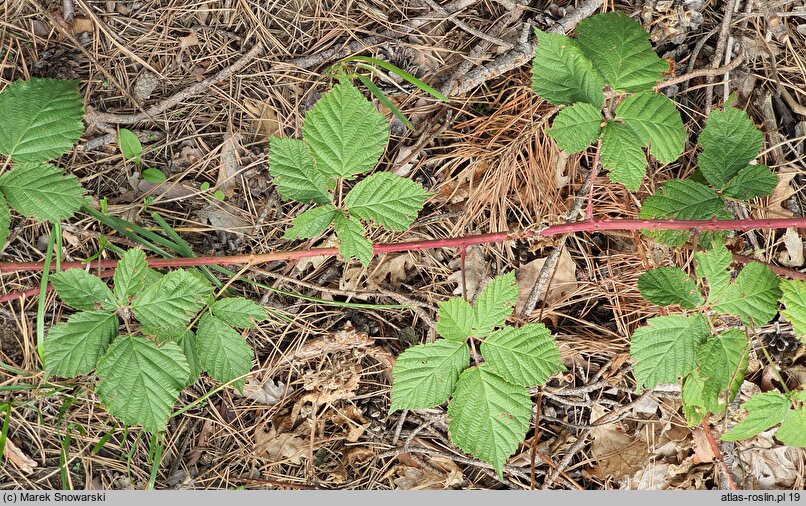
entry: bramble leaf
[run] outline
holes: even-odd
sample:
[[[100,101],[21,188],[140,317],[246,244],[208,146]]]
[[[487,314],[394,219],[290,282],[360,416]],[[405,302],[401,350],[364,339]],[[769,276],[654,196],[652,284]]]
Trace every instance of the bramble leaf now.
[[[342,213],[337,213],[335,218],[334,227],[337,236],[341,243],[339,247],[339,252],[346,262],[355,257],[365,266],[369,265],[373,254],[373,247],[371,242],[365,238],[366,231],[364,227],[358,219],[353,217],[347,217]]]
[[[615,111],[617,118],[621,118],[636,134],[640,138],[642,146],[649,144],[650,153],[661,163],[670,163],[679,158],[683,151],[686,137],[686,131],[680,115],[672,101],[663,95],[655,93],[640,93],[626,98],[616,107]]]
[[[790,280],[782,279],[780,287],[784,296],[780,299],[786,308],[780,312],[791,324],[796,335],[802,339],[806,336],[806,282],[795,280]]]
[[[574,154],[583,151],[597,139],[601,132],[602,116],[600,110],[588,103],[578,102],[561,110],[556,117],[552,126],[547,132],[557,143],[562,150],[570,154]]]
[[[604,102],[603,90],[604,84],[601,76],[596,73],[591,62],[584,56],[573,40],[564,35],[546,33],[536,29],[535,31],[538,41],[532,67],[532,89],[541,97],[555,105],[570,104],[577,102],[587,102],[600,110]]]
[[[724,110],[716,110],[712,112],[707,120],[706,125],[699,137],[698,144],[702,146],[702,152],[697,156],[698,167],[709,184],[717,188],[721,189],[757,156],[762,144],[763,136],[750,119],[746,112],[728,105]]]
[[[699,369],[695,369],[684,378],[681,395],[683,413],[689,426],[699,425],[709,413],[716,412],[719,410],[718,399],[712,398],[706,399],[704,393],[705,381],[700,374]]]
[[[462,342],[438,340],[434,343],[413,346],[404,351],[397,359],[392,371],[393,381],[390,412],[406,409],[422,409],[434,407],[447,401],[454,389],[460,374],[469,364],[470,356],[468,347]]]
[[[119,324],[116,315],[107,312],[93,311],[84,311],[70,315],[67,323],[59,323],[50,328],[44,343],[44,357],[46,371],[50,374],[68,378],[88,373],[93,370],[109,344],[117,334]]]
[[[24,215],[40,220],[57,222],[65,218],[71,217],[80,207],[83,201],[83,190],[76,177],[64,175],[61,170],[48,163],[17,163],[14,168],[0,175],[0,189],[4,193],[9,205]]]
[[[722,435],[721,439],[728,441],[750,438],[772,427],[782,421],[790,407],[790,400],[782,394],[773,391],[755,395],[741,405],[742,408],[748,411],[748,416],[741,422]]]
[[[185,326],[189,323],[191,317],[203,308],[212,292],[209,282],[193,272],[184,270],[177,270],[167,274],[156,283],[146,287],[132,302],[132,310],[138,321],[149,327],[160,329],[172,329]]]
[[[304,141],[310,145],[312,155],[315,160],[317,169],[327,177],[350,179],[371,169],[378,163],[388,141],[388,126],[385,119],[365,97],[347,81],[343,81],[321,97],[307,114],[302,128]]]
[[[465,299],[458,297],[439,303],[438,319],[436,323],[436,329],[439,335],[449,340],[464,342],[472,333],[475,314],[474,309]]]
[[[113,277],[114,285],[114,293],[119,304],[127,306],[129,297],[138,293],[146,286],[146,280],[148,276],[148,265],[145,253],[139,248],[133,248],[126,251],[122,256],[116,267]]]
[[[515,277],[515,271],[511,271],[503,275],[498,276],[486,284],[475,302],[475,316],[473,324],[472,335],[479,338],[483,338],[490,334],[495,327],[502,326],[511,314],[518,297],[518,288]]]
[[[560,359],[560,353],[555,340],[550,331],[541,323],[527,324],[522,327],[518,328],[508,326],[492,333],[482,344],[480,350],[485,362],[500,376],[505,380],[515,385],[530,387],[542,385],[551,376],[563,370]]]
[[[6,200],[0,192],[0,252],[3,250],[10,231],[10,212]]]
[[[212,314],[223,322],[236,328],[253,328],[257,326],[255,322],[265,321],[266,317],[265,310],[258,304],[248,299],[241,297],[229,297],[216,300],[210,307]]]
[[[708,303],[713,303],[727,287],[730,280],[730,275],[729,268],[732,261],[732,255],[727,249],[722,241],[715,241],[712,249],[705,253],[701,252],[695,253],[695,273],[698,280],[704,280],[707,282],[709,291],[708,298]]]
[[[238,391],[243,389],[245,378],[241,377],[249,373],[254,357],[254,352],[241,335],[223,321],[209,313],[205,313],[200,319],[196,334],[196,348],[199,365],[214,378],[221,382],[225,383],[241,376],[233,385]]]
[[[527,389],[509,383],[493,372],[488,365],[466,369],[460,377],[448,408],[449,428],[452,441],[462,449],[475,457],[491,464],[500,477],[504,463],[514,453],[526,434],[531,416],[531,400]]]
[[[136,163],[141,163],[141,156],[143,148],[136,134],[125,128],[120,128],[118,134],[118,142],[120,150],[126,160]]]
[[[609,170],[609,177],[611,181],[624,184],[626,188],[632,191],[638,191],[646,173],[646,160],[641,141],[637,134],[627,125],[611,122],[604,127],[601,149],[601,159],[603,167]]]
[[[775,438],[788,446],[797,447],[806,447],[806,408],[802,408],[795,410],[791,409],[786,412],[779,428],[775,434]]]
[[[140,332],[144,335],[153,337],[155,342],[159,344],[170,340],[182,349],[188,364],[190,373],[185,385],[186,386],[191,384],[197,380],[202,371],[198,358],[195,332],[185,328],[159,329],[154,329],[145,327],[141,327]]]
[[[304,203],[312,202],[326,205],[331,199],[328,189],[328,179],[314,165],[314,161],[308,146],[305,142],[300,140],[271,137],[269,141],[269,172],[280,196],[285,200],[293,200]]]
[[[10,157],[15,162],[43,162],[67,153],[80,138],[84,131],[83,119],[83,104],[77,88],[78,81],[33,78],[26,81],[16,81],[7,86],[0,96],[0,153]]]
[[[714,307],[718,311],[741,317],[742,321],[749,325],[762,325],[771,320],[777,312],[777,303],[782,294],[779,284],[779,279],[769,267],[757,262],[752,262],[744,267],[738,275],[734,283],[730,285],[720,294]]]
[[[591,17],[580,22],[576,30],[578,46],[596,69],[616,91],[636,92],[650,90],[662,77],[662,73],[669,70],[669,64],[657,56],[649,42],[649,36],[640,23],[619,12],[610,12]]]
[[[98,363],[97,373],[101,379],[97,386],[97,394],[108,411],[126,424],[133,425],[141,425],[146,431],[159,432],[164,430],[173,407],[190,374],[189,366],[182,350],[175,343],[167,342],[158,347],[151,341],[139,336],[126,335],[118,337]]]
[[[317,236],[327,229],[329,225],[333,222],[338,211],[333,205],[327,205],[315,207],[306,211],[294,218],[291,228],[287,229],[283,237],[288,240],[305,239],[309,239]]]
[[[748,200],[752,198],[769,196],[777,184],[778,180],[768,167],[764,165],[749,165],[738,171],[740,172],[728,182],[723,190],[725,195],[742,200]]]
[[[431,194],[425,191],[421,185],[410,180],[388,172],[378,172],[369,176],[357,184],[347,195],[344,202],[349,211],[351,216],[376,223],[390,230],[406,230],[412,223],[423,206],[424,202]]]
[[[693,279],[689,277],[680,269],[676,267],[660,267],[647,271],[638,278],[638,287],[641,294],[645,299],[659,306],[667,306],[673,304],[679,304],[682,308],[691,309],[699,306],[704,302]]]
[[[690,316],[678,315],[655,317],[647,320],[647,326],[640,327],[632,334],[630,352],[632,357],[636,362],[633,369],[638,387],[654,388],[657,384],[676,383],[679,377],[687,375],[696,365],[696,348],[705,341],[709,333],[708,325],[703,315],[695,314]]]
[[[717,406],[723,392],[728,391],[729,403],[733,399],[743,379],[748,365],[747,338],[744,333],[736,329],[730,329],[717,336],[712,337],[697,348],[697,362],[699,366],[700,374],[704,381],[702,396],[709,401],[705,406]]]
[[[77,309],[86,310],[104,309],[112,310],[115,306],[113,293],[104,282],[96,276],[90,274],[82,269],[75,268],[51,274],[50,279],[59,297],[67,304]]]

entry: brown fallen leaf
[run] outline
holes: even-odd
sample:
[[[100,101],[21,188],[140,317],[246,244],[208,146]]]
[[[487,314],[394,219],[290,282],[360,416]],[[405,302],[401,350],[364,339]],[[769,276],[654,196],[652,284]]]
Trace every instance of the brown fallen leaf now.
[[[250,99],[246,99],[243,105],[250,117],[256,124],[256,128],[257,134],[263,137],[281,136],[282,130],[276,111],[268,102],[259,101]]]
[[[19,468],[23,473],[28,474],[32,473],[34,468],[38,465],[36,462],[23,453],[21,449],[15,445],[13,441],[7,438],[3,453],[5,458]]]
[[[782,215],[786,217],[792,217],[793,213],[783,205],[796,191],[790,184],[798,172],[790,172],[788,171],[779,173],[778,178],[778,183],[772,192],[769,198],[769,207],[775,213],[774,216],[778,217]]]
[[[645,466],[650,455],[646,441],[626,434],[622,423],[615,423],[593,428],[591,432],[592,439],[591,450],[592,469],[584,471],[602,482],[609,479],[620,480],[626,476],[630,476],[638,470]],[[607,411],[598,403],[591,408],[591,420],[595,420],[604,415]]]
[[[250,399],[262,404],[271,406],[276,404],[287,395],[293,392],[293,388],[287,388],[285,384],[278,380],[276,384],[271,378],[262,383],[255,380],[248,381],[244,386],[243,391],[243,397]],[[236,395],[239,395],[236,389]]]
[[[784,265],[790,267],[802,267],[806,261],[804,257],[804,250],[803,241],[800,234],[796,228],[788,228],[783,236],[783,240],[785,248],[778,256],[778,260]]]
[[[276,429],[272,426],[268,431],[264,431],[262,427],[257,427],[254,434],[255,443],[254,452],[256,456],[266,458],[273,463],[285,462],[296,465],[300,464],[308,449],[308,442],[294,434],[290,433],[282,433],[278,434]]]
[[[563,248],[557,263],[556,268],[547,292],[543,297],[546,304],[551,305],[567,294],[575,291],[578,287],[576,275],[576,264],[567,249]],[[546,258],[534,260],[524,265],[520,266],[516,274],[519,290],[519,295],[516,307],[516,314],[521,312],[536,282],[545,263]]]
[[[241,168],[240,161],[240,153],[241,146],[240,142],[242,137],[240,134],[226,135],[221,147],[220,160],[216,189],[221,190],[227,198],[232,196],[237,185],[237,175]]]
[[[179,38],[180,49],[185,49],[189,47],[198,45],[199,41],[198,40],[198,34],[196,31],[192,31],[191,33],[186,36]]]
[[[483,254],[481,248],[473,246],[467,249],[464,268],[464,277],[462,270],[461,259],[457,258],[450,262],[450,266],[457,270],[447,277],[447,281],[458,285],[452,294],[459,295],[464,295],[463,284],[463,280],[467,283],[466,292],[468,299],[472,299],[480,290],[482,285],[491,278],[488,274],[488,266]]]

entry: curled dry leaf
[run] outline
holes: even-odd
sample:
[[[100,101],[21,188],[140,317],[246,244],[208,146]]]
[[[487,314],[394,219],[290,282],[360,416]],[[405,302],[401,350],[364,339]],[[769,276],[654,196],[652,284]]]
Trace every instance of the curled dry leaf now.
[[[266,432],[262,427],[257,427],[254,434],[255,441],[254,452],[256,456],[266,458],[273,463],[279,463],[284,462],[297,465],[301,463],[303,457],[307,454],[308,442],[294,434],[286,432],[278,434],[276,428],[272,426]]]
[[[551,280],[548,291],[543,298],[547,305],[551,305],[560,300],[567,294],[574,292],[578,288],[576,274],[576,264],[567,249],[563,248],[557,263],[555,272]],[[516,274],[519,290],[519,295],[516,307],[516,313],[521,312],[531,291],[535,284],[545,263],[546,258],[534,260],[520,267]]]
[[[784,234],[783,239],[785,250],[779,254],[778,259],[783,265],[790,267],[802,267],[806,261],[804,257],[804,250],[803,241],[797,229],[793,228],[788,228]]]
[[[217,189],[222,191],[226,197],[231,197],[237,185],[237,181],[236,177],[241,168],[240,163],[240,154],[241,146],[240,142],[242,137],[239,133],[226,136],[221,146],[219,170],[216,185]]]
[[[19,447],[15,445],[11,439],[6,439],[6,444],[4,448],[3,454],[5,458],[19,468],[23,473],[28,474],[32,473],[34,468],[37,467],[37,463],[26,455]]]
[[[281,136],[282,130],[277,113],[270,103],[251,99],[246,99],[242,105],[256,125],[256,133],[261,137]]]
[[[467,282],[466,293],[468,299],[472,299],[480,290],[483,285],[492,278],[488,274],[488,266],[480,247],[469,247],[467,251],[465,259],[464,272],[464,277],[462,270],[461,259],[457,258],[450,262],[451,267],[458,270],[448,276],[447,281],[458,285],[452,294],[459,295],[464,295],[465,291],[463,285],[463,281]]]
[[[271,406],[276,404],[282,400],[285,396],[293,392],[293,388],[287,388],[285,384],[278,380],[276,384],[271,378],[262,383],[251,380],[244,385],[243,392],[243,397],[250,399],[262,404]],[[238,394],[236,389],[236,396]]]

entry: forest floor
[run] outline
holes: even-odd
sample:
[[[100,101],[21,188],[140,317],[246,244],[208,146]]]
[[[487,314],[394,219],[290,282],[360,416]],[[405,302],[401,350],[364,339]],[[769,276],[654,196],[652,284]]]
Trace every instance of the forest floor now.
[[[688,427],[680,411],[679,389],[637,394],[629,360],[629,336],[645,319],[663,312],[639,296],[637,276],[656,265],[689,265],[693,252],[660,247],[637,232],[601,232],[482,245],[461,251],[447,248],[375,256],[368,268],[328,256],[270,263],[239,273],[264,287],[233,280],[233,288],[269,309],[270,319],[244,334],[257,356],[244,395],[204,377],[185,390],[179,404],[191,408],[172,419],[161,442],[141,430],[123,428],[96,400],[93,375],[75,380],[44,379],[36,347],[36,295],[0,305],[0,363],[0,395],[10,406],[0,488],[60,489],[227,488],[423,489],[575,488],[594,489],[697,489],[726,487],[723,467],[729,468],[740,488],[804,488],[805,450],[780,445],[768,431],[748,440],[713,447],[703,427]],[[281,202],[267,171],[268,136],[298,137],[305,113],[333,82],[324,73],[343,58],[360,53],[393,63],[451,97],[445,104],[383,71],[371,77],[416,127],[412,131],[388,114],[392,134],[379,168],[416,180],[434,195],[407,232],[370,231],[373,243],[450,238],[468,234],[530,229],[565,222],[592,163],[592,153],[565,156],[544,133],[553,108],[530,91],[530,59],[535,29],[605,10],[626,11],[644,24],[659,55],[671,62],[677,75],[742,57],[742,65],[710,82],[701,78],[667,90],[680,107],[689,132],[700,132],[708,112],[733,92],[766,137],[759,160],[774,169],[780,181],[772,197],[757,201],[749,212],[802,216],[806,114],[806,16],[803,1],[640,0],[610,3],[538,0],[282,0],[274,2],[188,0],[8,0],[0,5],[0,86],[36,75],[78,80],[88,114],[82,142],[58,163],[79,178],[96,203],[106,198],[109,213],[158,233],[166,233],[151,214],[157,212],[198,256],[258,253],[333,245],[332,236],[304,242],[284,240],[283,233],[303,206]],[[463,293],[471,297],[494,275],[516,269],[522,299],[510,323],[544,322],[556,335],[567,372],[554,376],[536,397],[534,424],[500,479],[488,465],[468,456],[450,444],[444,408],[389,414],[391,366],[406,346],[433,338],[437,303]],[[765,344],[775,351],[772,365],[753,356],[739,397],[772,389],[780,377],[797,385],[806,384],[806,349],[773,322],[760,330]],[[691,171],[695,140],[690,138],[683,158],[664,167],[652,162],[641,190],[633,194],[601,175],[594,181],[593,206],[595,217],[636,217],[640,200],[662,181]],[[730,250],[798,270],[804,267],[802,238],[796,232],[758,231],[733,234]],[[82,260],[98,252],[101,238],[123,248],[139,246],[85,214],[62,224],[64,260]],[[15,215],[2,261],[43,261],[50,228]],[[117,127],[133,130],[145,146],[142,167],[124,160],[117,145]],[[557,263],[535,309],[525,315],[521,308],[552,251]],[[39,287],[40,272],[0,275],[0,294]],[[262,47],[232,73],[195,94],[181,92],[235,63],[256,46]],[[46,325],[64,320],[69,311],[52,293],[46,300]],[[163,170],[168,181],[157,185],[140,177],[144,166]],[[714,419],[711,428],[718,436],[725,422]],[[594,423],[606,414],[613,423]],[[155,464],[154,448],[164,448]]]

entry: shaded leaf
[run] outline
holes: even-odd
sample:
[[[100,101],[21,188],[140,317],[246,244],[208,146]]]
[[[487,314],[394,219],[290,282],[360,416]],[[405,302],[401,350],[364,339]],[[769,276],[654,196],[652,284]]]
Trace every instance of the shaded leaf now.
[[[676,267],[661,267],[647,271],[638,278],[638,288],[645,299],[657,305],[666,306],[673,304],[677,304],[686,309],[691,309],[699,306],[704,302],[693,279],[689,277],[680,269]]]

